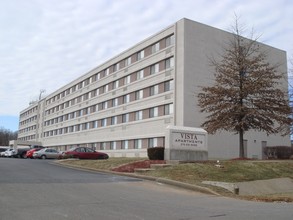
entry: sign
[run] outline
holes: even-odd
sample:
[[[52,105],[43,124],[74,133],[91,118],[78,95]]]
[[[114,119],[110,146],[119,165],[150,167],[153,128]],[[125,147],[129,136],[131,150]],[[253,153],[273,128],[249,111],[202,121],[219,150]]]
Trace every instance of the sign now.
[[[171,138],[172,136],[172,148],[183,149],[201,149],[205,148],[205,141],[206,135],[193,133],[188,132],[184,132],[172,131]]]

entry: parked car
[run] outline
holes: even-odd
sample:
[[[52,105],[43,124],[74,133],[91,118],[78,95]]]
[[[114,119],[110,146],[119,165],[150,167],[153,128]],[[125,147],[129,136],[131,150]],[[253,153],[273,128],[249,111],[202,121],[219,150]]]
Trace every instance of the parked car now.
[[[1,156],[6,157],[13,157],[15,153],[14,149],[12,148],[8,148],[10,149],[5,150],[7,151],[1,152]]]
[[[63,158],[74,157],[72,158],[85,159],[107,159],[109,158],[108,154],[100,152],[98,152],[90,148],[84,147],[74,147],[63,153]]]
[[[32,145],[30,146],[17,146],[16,148],[16,152],[13,157],[20,158],[26,158],[26,155],[27,151],[31,150],[29,149],[34,149],[45,148],[42,146],[36,145]]]
[[[56,159],[60,158],[61,155],[60,152],[54,149],[50,148],[44,148],[37,151],[36,150],[33,154],[34,159],[35,158],[42,159]]]
[[[0,155],[3,151],[4,152],[11,147],[1,146],[0,149]]]
[[[28,150],[26,153],[26,158],[34,159],[33,154],[33,153],[42,149],[44,148],[33,148],[35,149]]]
[[[0,149],[0,157],[4,157],[5,152],[8,148],[9,150],[9,147],[1,146]]]
[[[7,147],[0,147],[0,157],[4,157],[5,156],[5,152],[9,149],[11,148]]]

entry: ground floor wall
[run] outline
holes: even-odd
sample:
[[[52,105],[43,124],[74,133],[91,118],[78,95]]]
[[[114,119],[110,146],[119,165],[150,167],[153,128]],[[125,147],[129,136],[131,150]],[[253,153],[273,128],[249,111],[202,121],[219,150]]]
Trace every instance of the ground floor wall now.
[[[144,131],[143,126],[141,126],[140,134],[136,133],[136,135],[120,136],[110,135],[111,133],[103,138],[103,141],[99,138],[94,139],[92,136],[90,139],[88,135],[75,136],[74,140],[66,142],[66,139],[63,137],[60,142],[56,141],[51,145],[43,141],[43,145],[49,147],[53,147],[61,151],[65,151],[74,146],[83,146],[92,148],[107,153],[112,157],[147,157],[147,148],[151,147],[162,146],[166,144],[163,129],[161,126],[159,130],[153,129],[158,133]],[[288,136],[283,137],[279,135],[269,135],[269,136],[262,132],[256,132],[250,131],[245,134],[244,139],[245,155],[247,158],[260,159],[266,159],[262,149],[267,146],[291,146],[290,137]],[[239,158],[239,135],[226,132],[222,132],[214,135],[208,135],[208,159],[224,159]]]
[[[291,146],[290,138],[289,136],[273,135],[267,135],[263,132],[259,132],[249,131],[244,136],[244,149],[246,158],[262,159],[266,159],[263,153],[263,148],[273,146]],[[222,132],[215,135],[208,135],[208,150],[210,159],[222,159],[239,158],[239,136],[236,134],[226,132]]]

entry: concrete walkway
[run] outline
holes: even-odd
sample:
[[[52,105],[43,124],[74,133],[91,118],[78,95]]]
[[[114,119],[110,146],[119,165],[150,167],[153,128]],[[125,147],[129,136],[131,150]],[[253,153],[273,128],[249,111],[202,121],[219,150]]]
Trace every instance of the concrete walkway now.
[[[272,194],[289,193],[293,193],[293,180],[290,178],[276,178],[278,179],[260,180],[244,182],[240,182],[236,183],[239,189],[239,195],[265,195]]]

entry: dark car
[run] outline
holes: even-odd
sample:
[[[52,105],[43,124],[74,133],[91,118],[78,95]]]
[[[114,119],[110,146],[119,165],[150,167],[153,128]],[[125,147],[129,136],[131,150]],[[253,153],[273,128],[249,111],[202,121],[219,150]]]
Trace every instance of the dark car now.
[[[70,150],[64,152],[63,155],[64,158],[68,158],[71,157],[81,159],[107,159],[109,158],[108,154],[100,152],[98,152],[90,148],[84,147],[76,147],[69,149]]]

